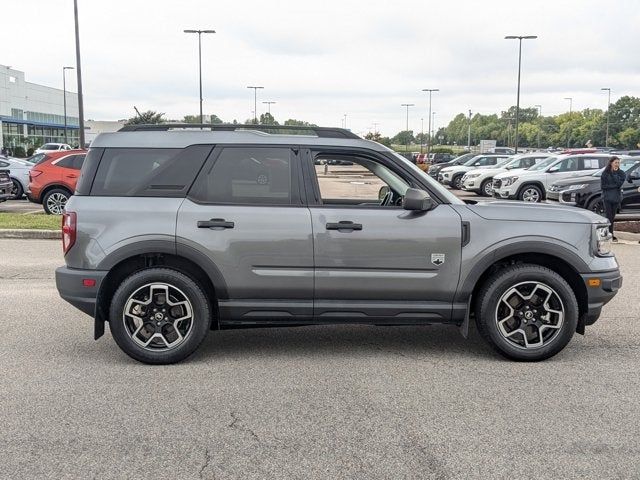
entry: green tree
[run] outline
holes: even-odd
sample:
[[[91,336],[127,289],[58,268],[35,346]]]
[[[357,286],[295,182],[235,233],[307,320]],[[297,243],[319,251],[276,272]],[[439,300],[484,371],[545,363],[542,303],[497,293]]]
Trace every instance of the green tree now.
[[[267,112],[262,114],[261,113],[259,123],[263,125],[280,125],[270,113]]]
[[[145,112],[141,113],[134,117],[128,119],[125,124],[128,125],[151,124],[158,124],[166,122],[163,118],[164,114],[149,110]]]
[[[293,119],[289,119],[284,121],[284,125],[287,126],[302,126],[317,127],[317,125],[304,121]]]

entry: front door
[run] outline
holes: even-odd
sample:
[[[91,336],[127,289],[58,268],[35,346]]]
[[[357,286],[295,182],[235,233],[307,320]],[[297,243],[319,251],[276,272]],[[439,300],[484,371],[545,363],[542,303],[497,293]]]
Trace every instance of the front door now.
[[[623,197],[621,207],[622,212],[636,213],[640,211],[640,164],[638,164],[629,171],[627,173],[627,180],[623,185]]]
[[[402,197],[409,187],[418,187],[409,175],[384,157],[355,151],[320,149],[306,151],[307,195],[311,192],[310,207],[313,228],[315,273],[314,314],[317,319],[395,323],[427,322],[431,320],[447,321],[451,313],[451,306],[459,275],[461,251],[461,218],[448,204],[441,204],[429,212],[415,212],[402,209]]]
[[[213,269],[224,288],[217,292],[221,321],[233,321],[248,324],[269,321],[283,323],[293,320],[311,319],[313,307],[313,244],[309,209],[301,202],[299,178],[300,167],[297,149],[283,146],[261,147],[234,147],[215,148],[181,207],[177,218],[177,248],[195,250],[208,259],[202,267]]]

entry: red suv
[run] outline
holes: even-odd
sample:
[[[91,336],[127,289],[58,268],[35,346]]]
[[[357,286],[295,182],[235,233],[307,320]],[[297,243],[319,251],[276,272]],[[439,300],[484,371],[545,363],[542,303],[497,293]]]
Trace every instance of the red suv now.
[[[46,155],[45,159],[33,167],[29,174],[29,188],[28,197],[30,201],[42,204],[46,214],[62,214],[66,203],[75,190],[77,181],[80,175],[80,171],[86,155],[86,150],[70,150],[53,152]]]

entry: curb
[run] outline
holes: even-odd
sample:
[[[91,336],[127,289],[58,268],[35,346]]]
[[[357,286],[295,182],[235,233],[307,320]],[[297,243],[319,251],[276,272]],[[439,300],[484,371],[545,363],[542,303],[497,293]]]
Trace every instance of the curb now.
[[[35,239],[58,240],[62,238],[61,230],[49,230],[27,229],[0,229],[0,238],[5,239]]]
[[[615,237],[621,240],[636,242],[640,242],[640,234],[636,233],[625,232],[619,231],[614,231]]]

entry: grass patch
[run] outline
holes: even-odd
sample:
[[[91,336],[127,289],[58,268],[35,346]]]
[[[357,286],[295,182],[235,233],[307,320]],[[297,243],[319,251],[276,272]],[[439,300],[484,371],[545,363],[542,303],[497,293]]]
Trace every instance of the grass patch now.
[[[0,212],[0,229],[31,229],[54,230],[61,230],[61,216],[55,215],[48,215],[43,213],[27,214]]]

